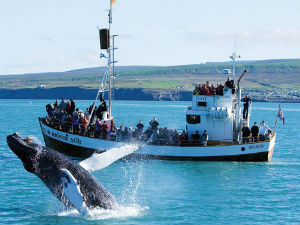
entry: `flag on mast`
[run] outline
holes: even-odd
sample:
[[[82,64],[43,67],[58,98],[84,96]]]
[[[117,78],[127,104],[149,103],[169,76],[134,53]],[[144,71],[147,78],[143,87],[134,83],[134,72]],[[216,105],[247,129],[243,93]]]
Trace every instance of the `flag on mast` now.
[[[106,54],[100,53],[100,59],[103,58],[108,58],[104,55]]]
[[[114,6],[116,2],[116,0],[111,0],[111,5]]]
[[[285,121],[283,113],[281,109],[280,104],[279,105],[277,117],[281,120],[284,125],[285,123]]]

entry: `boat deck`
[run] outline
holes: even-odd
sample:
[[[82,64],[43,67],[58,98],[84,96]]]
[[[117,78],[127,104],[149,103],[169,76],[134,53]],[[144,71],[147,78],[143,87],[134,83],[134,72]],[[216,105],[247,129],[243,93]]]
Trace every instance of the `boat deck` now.
[[[168,146],[192,147],[204,147],[200,140],[198,141],[188,140],[182,141],[178,140],[176,141],[172,141],[164,139],[154,138],[156,139],[137,138],[133,137],[129,138],[125,138],[118,136],[108,138],[104,138],[100,135],[99,137],[95,137],[94,131],[96,127],[90,126],[87,131],[88,132],[82,133],[74,133],[67,128],[72,125],[64,123],[62,124],[57,121],[50,120],[46,117],[43,118],[39,118],[40,122],[49,127],[62,132],[75,135],[96,139],[107,140],[107,141],[120,142],[136,143],[137,142],[143,143],[147,143],[147,145]],[[208,140],[206,147],[212,146],[210,147],[217,146],[225,146],[240,145],[246,143],[257,143],[268,142],[270,141],[269,137],[264,140],[259,140],[254,141],[253,137],[249,137],[247,141],[241,142],[243,141],[231,141],[233,140],[225,141],[216,141]]]

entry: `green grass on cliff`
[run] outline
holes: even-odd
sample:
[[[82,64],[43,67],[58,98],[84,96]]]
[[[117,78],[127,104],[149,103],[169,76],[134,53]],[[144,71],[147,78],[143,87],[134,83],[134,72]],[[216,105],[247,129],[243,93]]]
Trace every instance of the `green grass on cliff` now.
[[[192,90],[195,84],[206,82],[208,80],[212,83],[224,83],[227,77],[222,73],[222,69],[230,68],[230,63],[207,63],[204,64],[158,67],[117,67],[118,76],[115,82],[115,87],[124,88],[135,88],[169,90],[175,89],[186,90]],[[286,60],[270,60],[238,62],[236,69],[237,75],[240,75],[244,69],[247,69],[247,73],[242,81],[242,86],[247,88],[258,89],[295,89],[299,90],[300,86],[299,71],[299,59],[290,59]],[[48,73],[0,76],[0,88],[16,89],[25,88],[35,88],[40,84],[44,84],[48,88],[68,86],[69,87],[74,86],[86,88],[98,88],[103,72],[103,68],[89,68],[87,69],[77,70],[58,73]]]

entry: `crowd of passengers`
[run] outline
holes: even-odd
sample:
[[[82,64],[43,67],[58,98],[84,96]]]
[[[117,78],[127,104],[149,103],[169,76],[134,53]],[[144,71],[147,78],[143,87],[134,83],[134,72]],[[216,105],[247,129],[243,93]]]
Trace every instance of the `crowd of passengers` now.
[[[114,124],[108,124],[103,118],[103,112],[107,111],[105,100],[102,100],[102,104],[97,108],[96,106],[91,117],[90,126],[89,123],[90,115],[92,111],[93,105],[87,108],[85,112],[77,108],[75,110],[75,103],[71,98],[66,104],[65,99],[62,99],[59,104],[58,100],[53,104],[50,103],[45,107],[48,114],[46,121],[50,124],[58,126],[58,128],[71,133],[103,139],[107,140],[130,141],[136,140],[145,141],[150,139],[157,144],[176,144],[180,142],[184,142],[188,140],[188,136],[184,130],[180,135],[177,130],[171,130],[166,127],[162,128],[159,128],[159,123],[155,117],[149,122],[149,126],[145,131],[143,122],[140,120],[134,130],[132,127],[122,126],[116,128]]]
[[[59,102],[57,99],[54,104],[50,103],[46,105],[46,110],[48,115],[46,119],[47,122],[56,126],[60,129],[75,134],[110,140],[126,141],[137,140],[146,141],[150,139],[157,144],[168,144],[172,145],[180,143],[191,142],[202,143],[200,144],[206,146],[208,141],[208,134],[206,129],[201,136],[198,130],[193,134],[191,135],[191,139],[188,138],[188,134],[183,130],[181,134],[176,130],[166,128],[168,127],[160,128],[156,116],[149,123],[150,126],[144,130],[144,123],[140,120],[134,130],[132,127],[122,126],[116,128],[112,120],[110,125],[103,119],[104,113],[107,113],[107,108],[105,100],[101,96],[100,99],[101,104],[97,107],[92,104],[85,112],[76,107],[75,103],[72,98],[66,102],[64,98]],[[259,128],[255,122],[251,130],[244,124],[241,131],[242,132],[243,142],[249,142],[252,136],[253,141],[261,140],[265,140],[271,132],[271,129],[263,121]]]
[[[265,122],[266,121],[262,121],[259,127],[255,121],[254,124],[251,128],[251,131],[250,129],[245,122],[243,125],[241,129],[242,138],[242,142],[245,143],[251,142],[264,141],[270,138],[272,133],[272,131],[269,127]],[[192,140],[201,142],[202,145],[206,146],[207,144],[208,138],[208,134],[206,130],[204,132],[202,135],[200,135],[198,130],[196,130],[194,134],[191,135]]]
[[[72,133],[87,136],[109,140],[127,141],[136,140],[141,140],[145,141],[151,138],[151,140],[158,144],[175,144],[188,141],[188,134],[184,131],[180,134],[175,130],[168,129],[167,127],[159,128],[159,123],[155,117],[149,123],[150,126],[144,130],[144,123],[140,120],[134,130],[132,127],[122,126],[116,128],[112,120],[110,125],[103,118],[104,113],[107,112],[107,108],[105,100],[101,97],[100,98],[101,103],[99,107],[92,105],[84,112],[78,108],[76,108],[75,102],[71,99],[67,101],[63,98],[60,103],[57,99],[54,104],[50,103],[46,105],[46,110],[48,115],[46,119],[48,123],[56,126],[60,129]]]
[[[98,121],[103,119],[104,112],[106,112],[107,108],[105,100],[101,97],[100,99],[101,103],[98,107],[92,104],[89,108],[86,108],[85,112],[76,107],[75,102],[71,98],[67,103],[63,97],[60,103],[57,99],[54,104],[50,103],[46,105],[46,110],[48,115],[47,120],[55,123],[55,124],[60,126],[63,130],[77,134],[85,135],[88,131],[89,123],[95,121],[94,126],[97,125]],[[101,127],[104,131],[104,128],[108,130],[108,126],[105,122]],[[96,127],[98,129],[100,128]]]
[[[202,84],[196,85],[194,91],[193,90],[193,95],[205,95],[209,96],[218,95],[223,95],[223,90],[224,88],[228,88],[232,89],[232,92],[234,95],[235,91],[234,87],[235,89],[234,81],[229,77],[228,76],[227,80],[224,85],[222,84],[210,84],[208,80],[207,82]]]

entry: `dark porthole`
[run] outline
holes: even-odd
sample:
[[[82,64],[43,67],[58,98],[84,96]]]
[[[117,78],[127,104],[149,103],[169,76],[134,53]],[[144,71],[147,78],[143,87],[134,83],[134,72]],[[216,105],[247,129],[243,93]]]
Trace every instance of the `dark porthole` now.
[[[245,151],[245,147],[242,147],[241,150],[244,151]]]

